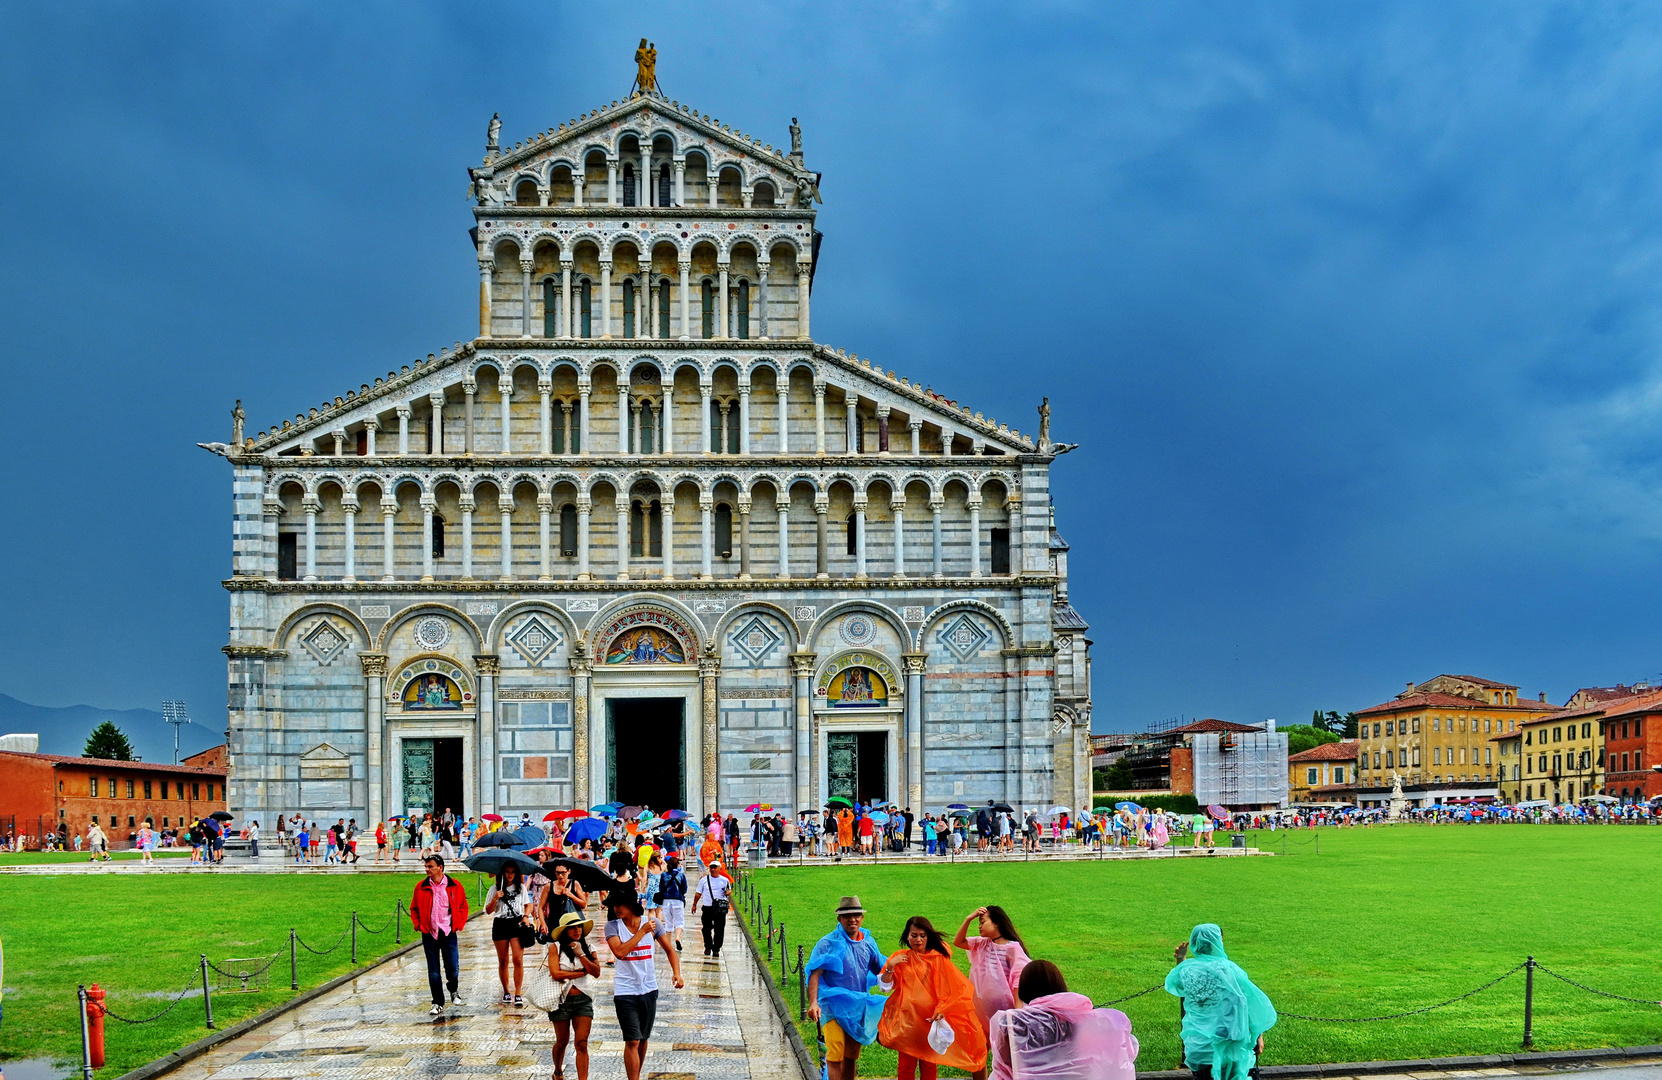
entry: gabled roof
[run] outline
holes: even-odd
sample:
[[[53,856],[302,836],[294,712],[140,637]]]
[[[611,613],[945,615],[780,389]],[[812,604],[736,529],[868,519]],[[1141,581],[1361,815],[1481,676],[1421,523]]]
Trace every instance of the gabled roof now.
[[[1603,720],[1662,711],[1662,691],[1655,691],[1605,709]]]
[[[1088,624],[1070,604],[1065,603],[1056,605],[1053,609],[1052,620],[1054,629],[1084,630],[1088,629]]]
[[[1288,763],[1340,760],[1353,760],[1357,758],[1359,745],[1357,740],[1341,740],[1343,741],[1322,744],[1307,750],[1288,756]]]
[[[1162,733],[1166,735],[1181,734],[1227,732],[1252,733],[1265,731],[1262,727],[1254,725],[1245,725],[1211,718],[1207,718],[1191,724],[1171,729]]]
[[[1518,686],[1474,676],[1443,673],[1436,678],[1446,678],[1459,680],[1494,689],[1511,690],[1517,690]],[[1427,680],[1428,683],[1435,680]]]

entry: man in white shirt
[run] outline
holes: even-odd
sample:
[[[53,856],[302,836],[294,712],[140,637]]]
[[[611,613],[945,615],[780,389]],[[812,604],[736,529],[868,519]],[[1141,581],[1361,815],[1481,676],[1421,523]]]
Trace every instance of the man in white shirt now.
[[[653,953],[654,940],[663,950],[672,968],[674,988],[684,988],[678,956],[668,935],[656,919],[644,919],[642,905],[632,889],[626,887],[612,892],[608,902],[616,915],[605,927],[606,942],[616,960],[614,971],[614,1004],[624,1044],[624,1063],[628,1080],[639,1080],[655,1018],[658,989]]]
[[[704,908],[701,925],[706,956],[718,957],[724,942],[725,927],[730,901],[731,881],[724,872],[711,872],[704,874],[694,892],[693,914],[697,914],[701,904]]]

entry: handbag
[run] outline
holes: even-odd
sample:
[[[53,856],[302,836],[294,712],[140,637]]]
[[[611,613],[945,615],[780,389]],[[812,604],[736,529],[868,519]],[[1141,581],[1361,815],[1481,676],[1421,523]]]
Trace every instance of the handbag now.
[[[555,980],[549,973],[548,960],[552,958],[555,946],[550,946],[543,963],[527,974],[523,987],[523,996],[535,1008],[545,1011],[555,1011],[561,1006],[570,988],[570,980]]]

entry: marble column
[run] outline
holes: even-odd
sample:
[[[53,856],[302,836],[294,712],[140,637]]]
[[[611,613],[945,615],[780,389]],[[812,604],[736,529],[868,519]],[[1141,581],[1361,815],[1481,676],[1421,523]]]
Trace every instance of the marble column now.
[[[818,804],[813,794],[812,748],[813,730],[812,703],[812,678],[817,658],[815,653],[802,652],[790,654],[794,687],[794,718],[795,751],[793,764],[796,792],[796,812],[815,808]]]
[[[716,453],[725,454],[729,452],[730,443],[728,436],[729,416],[734,406],[731,402],[723,401],[718,404],[717,411],[719,418],[719,427],[715,438]]]
[[[264,553],[263,564],[264,576],[275,581],[279,572],[278,559],[278,532],[280,519],[283,512],[283,504],[274,497],[268,497],[263,501],[262,536],[262,544]]]
[[[981,503],[979,499],[969,501],[968,506],[970,514],[970,546],[969,573],[972,578],[981,577],[981,562],[980,555],[981,538],[980,517]]]
[[[331,433],[334,445],[333,457],[340,458],[344,456],[344,445],[346,437],[346,432],[342,429],[337,429]]]
[[[579,380],[578,427],[578,435],[579,453],[585,455],[589,454],[590,450],[589,428],[591,387],[587,379]]]
[[[607,204],[613,206],[619,205],[620,201],[619,185],[618,181],[619,175],[619,164],[616,158],[609,158],[607,162]]]
[[[572,415],[574,407],[574,403],[570,401],[561,401],[562,423],[562,454],[573,454],[573,441],[574,429],[572,423]]]
[[[810,293],[808,268],[806,263],[800,263],[798,267],[798,300],[799,338],[805,340],[810,338]]]
[[[911,439],[911,455],[915,457],[921,455],[921,436],[922,420],[914,419],[908,422],[908,427]]]
[[[429,452],[430,456],[442,456],[444,452],[444,422],[443,409],[446,398],[443,391],[429,393],[429,402],[431,410],[430,445]]]
[[[938,497],[932,497],[929,502],[932,518],[932,578],[939,579],[944,576],[943,555],[943,525],[942,516],[944,501]]]
[[[719,709],[719,681],[720,661],[718,657],[700,657],[698,666],[701,679],[702,717],[702,813],[713,813],[718,805],[719,782],[717,737]]]
[[[573,267],[573,261],[562,261],[561,307],[558,320],[561,338],[570,339],[575,337],[572,305],[573,301],[571,282]]]
[[[908,805],[921,808],[924,804],[923,793],[923,744],[921,728],[923,711],[924,674],[927,658],[927,653],[902,653],[906,684],[906,699],[904,707],[905,725],[905,753]]]
[[[474,451],[474,418],[477,387],[476,383],[470,381],[462,383],[464,398],[463,438],[463,456],[472,455]]]
[[[496,685],[500,671],[498,655],[493,654],[473,655],[479,686],[478,704],[479,712],[479,741],[478,764],[479,798],[482,812],[496,812],[496,786],[497,730]]]
[[[317,580],[316,565],[316,519],[321,505],[315,495],[307,494],[302,501],[306,519],[304,580],[310,582]]]
[[[574,791],[574,805],[585,808],[592,803],[590,788],[589,706],[591,666],[587,658],[579,656],[570,658],[569,664],[572,676],[573,769]]]
[[[573,171],[572,175],[574,188],[574,206],[579,207],[584,206],[584,190],[587,183],[587,177],[585,172]]]
[[[539,402],[539,436],[540,453],[545,456],[552,455],[552,413],[551,400],[552,384],[550,379],[540,379],[538,384]]]
[[[701,406],[701,424],[702,440],[701,453],[705,455],[712,453],[712,441],[711,422],[713,383],[707,382],[701,382],[700,386]]]
[[[532,290],[532,273],[534,265],[532,260],[526,259],[520,259],[520,266],[522,273],[522,317],[521,338],[532,338],[532,317],[533,313]]]
[[[758,338],[765,340],[769,338],[768,323],[768,285],[770,264],[765,261],[758,261],[758,274],[759,278],[757,295],[758,323]]]
[[[747,457],[750,452],[750,388],[748,384],[740,385],[739,395],[738,419],[739,431],[739,453]]]
[[[680,330],[680,340],[692,340],[690,317],[690,261],[684,260],[679,262]]]
[[[828,499],[824,494],[815,496],[816,530],[816,579],[829,579],[827,529]]]
[[[360,506],[356,499],[350,497],[343,501],[344,525],[344,562],[343,581],[351,583],[356,581],[355,570],[355,522]]]
[[[815,412],[815,453],[823,456],[826,452],[825,426],[826,398],[826,383],[816,380],[813,385]]]
[[[600,261],[601,272],[600,305],[600,337],[604,339],[611,339],[610,305],[612,294],[611,276],[612,266],[611,259]]]
[[[407,403],[397,405],[395,410],[398,418],[398,454],[403,457],[409,454],[409,423],[412,413],[411,406]]]
[[[894,575],[897,579],[906,577],[905,556],[904,514],[906,504],[903,492],[891,500],[891,510],[894,522],[893,542],[894,546]]]
[[[866,562],[866,514],[867,500],[862,492],[854,501],[855,537],[856,578],[863,578],[867,577]]]
[[[627,495],[619,491],[614,498],[614,505],[616,509],[617,531],[617,569],[616,580],[629,581],[629,564],[631,544],[631,503]]]
[[[422,565],[421,581],[430,582],[434,580],[433,541],[433,520],[436,507],[434,498],[429,495],[423,495],[420,500],[420,506],[423,514]]]
[[[538,495],[537,502],[539,513],[539,553],[540,557],[539,580],[546,581],[551,580],[551,520],[553,504],[551,495],[543,493]]]
[[[578,563],[578,581],[591,581],[589,549],[591,502],[587,493],[583,493],[577,499],[578,529],[577,545]]]
[[[385,819],[382,785],[382,749],[384,718],[384,683],[388,657],[384,654],[363,652],[359,654],[365,681],[365,768],[367,811],[371,818],[378,821]]]
[[[620,404],[619,417],[619,453],[623,455],[640,454],[641,434],[640,436],[642,407],[640,399],[627,398]]]
[[[719,340],[725,340],[729,337],[728,322],[729,300],[727,295],[729,263],[721,261],[718,265],[718,279],[715,312],[714,311],[716,325],[714,337]]]
[[[652,172],[651,142],[643,140],[640,144],[640,175],[637,187],[638,205],[642,207],[649,207],[655,205],[656,185]]]
[[[514,506],[514,499],[511,491],[502,493],[499,497],[499,508],[501,523],[501,538],[500,542],[501,554],[501,580],[506,581],[513,580],[512,558],[512,514]]]
[[[479,260],[480,284],[479,312],[480,324],[479,336],[483,338],[491,337],[492,307],[491,297],[493,262],[486,259]]]
[[[674,580],[674,492],[672,488],[662,496],[661,504],[662,526],[662,578],[666,581]]]
[[[373,458],[377,456],[377,435],[380,427],[379,418],[372,416],[365,420],[366,444],[366,456]]]
[[[512,374],[504,373],[499,380],[501,440],[501,454],[506,455],[512,454],[511,427],[511,403],[513,392]]]
[[[399,506],[395,497],[388,496],[383,498],[381,505],[383,517],[383,571],[382,580],[390,582],[395,580],[395,517]]]
[[[713,575],[713,499],[710,495],[700,495],[701,522],[701,580],[711,580]]]
[[[781,579],[788,579],[790,575],[789,544],[789,497],[787,495],[776,500],[776,507],[778,518],[778,571],[777,576]]]
[[[466,580],[473,579],[473,516],[476,506],[475,498],[470,494],[463,494],[460,498],[459,503],[462,514],[462,536],[461,577]]]
[[[751,579],[750,564],[750,550],[749,537],[751,505],[747,498],[739,501],[739,527],[740,579],[745,580]]]
[[[777,396],[778,426],[779,430],[778,453],[783,456],[789,453],[788,421],[789,417],[789,370],[780,372],[776,380]]]
[[[666,375],[663,391],[662,410],[663,437],[660,452],[665,455],[673,454],[675,437],[674,433],[676,412],[674,398],[674,369]]]
[[[685,166],[684,158],[676,157],[674,161],[674,205],[679,207],[684,205],[684,188]]]

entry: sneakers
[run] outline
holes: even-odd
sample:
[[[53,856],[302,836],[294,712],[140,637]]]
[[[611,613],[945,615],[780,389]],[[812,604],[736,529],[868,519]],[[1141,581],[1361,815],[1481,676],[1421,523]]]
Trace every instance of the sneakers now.
[[[443,1013],[444,1009],[443,1005],[435,1004],[430,1007],[429,1014],[431,1016],[438,1016]]]
[[[677,940],[673,943],[677,952],[683,951],[682,941]]]
[[[453,991],[451,994],[451,1004],[454,1006],[463,1006],[464,1002],[460,998],[458,993]]]
[[[524,1006],[524,1001],[522,995],[514,995],[511,1003],[515,1006]]]
[[[501,997],[501,1004],[508,1005],[513,1003],[513,995],[507,992],[504,992]]]

